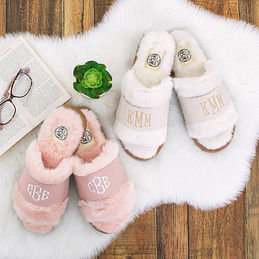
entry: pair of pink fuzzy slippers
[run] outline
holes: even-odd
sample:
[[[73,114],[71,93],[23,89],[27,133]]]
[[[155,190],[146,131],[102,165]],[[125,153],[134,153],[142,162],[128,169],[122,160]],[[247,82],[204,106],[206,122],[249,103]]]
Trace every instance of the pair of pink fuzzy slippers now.
[[[130,219],[135,203],[135,190],[132,183],[128,179],[120,163],[119,154],[119,147],[117,143],[110,140],[106,140],[101,130],[99,122],[93,112],[85,108],[80,109],[70,106],[61,106],[48,116],[42,125],[38,138],[29,145],[26,154],[25,166],[18,181],[15,184],[13,192],[13,199],[14,209],[26,228],[34,232],[41,233],[47,233],[58,224],[65,210],[68,201],[69,181],[71,174],[74,174],[77,187],[80,199],[79,205],[86,220],[94,226],[99,232],[110,233],[120,231]]]

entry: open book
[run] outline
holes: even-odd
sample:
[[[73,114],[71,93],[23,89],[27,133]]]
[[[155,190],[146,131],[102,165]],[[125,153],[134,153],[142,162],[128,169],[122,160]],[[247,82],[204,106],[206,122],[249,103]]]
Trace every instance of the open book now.
[[[61,84],[55,77],[28,43],[23,37],[19,37],[4,50],[0,54],[0,99],[2,98],[9,84],[13,78],[18,72],[21,69],[29,68],[30,70],[29,74],[32,79],[33,84],[31,90],[28,95],[22,98],[14,98],[13,102],[16,107],[16,112],[15,116],[8,124],[1,127],[0,132],[0,156],[16,143],[40,123],[44,120],[47,115],[56,107],[65,103],[70,97],[70,96]]]

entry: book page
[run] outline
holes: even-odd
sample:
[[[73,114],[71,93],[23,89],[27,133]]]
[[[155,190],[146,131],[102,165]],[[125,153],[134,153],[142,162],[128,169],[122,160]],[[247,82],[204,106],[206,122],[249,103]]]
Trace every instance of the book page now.
[[[5,125],[0,130],[0,156],[41,122],[45,119],[48,114],[56,107],[65,103],[70,97],[70,96],[48,68],[42,61],[36,53],[23,37],[19,37],[6,49],[0,53],[0,98],[2,98],[3,94],[11,81],[19,71],[21,69],[29,68],[30,70],[29,74],[32,79],[32,87],[28,95],[22,98],[13,98],[13,102],[16,108],[16,114],[12,121]]]

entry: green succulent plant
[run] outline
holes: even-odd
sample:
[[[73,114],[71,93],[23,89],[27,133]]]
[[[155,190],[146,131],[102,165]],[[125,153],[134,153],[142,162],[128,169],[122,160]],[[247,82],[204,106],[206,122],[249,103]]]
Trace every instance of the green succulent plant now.
[[[94,61],[89,61],[82,65],[77,65],[74,70],[74,77],[76,78],[76,82],[73,83],[73,86],[76,91],[85,95],[91,98],[96,99],[100,98],[100,96],[111,89],[112,85],[111,80],[112,82],[112,77],[108,71],[107,72],[106,67],[104,64],[100,64]]]

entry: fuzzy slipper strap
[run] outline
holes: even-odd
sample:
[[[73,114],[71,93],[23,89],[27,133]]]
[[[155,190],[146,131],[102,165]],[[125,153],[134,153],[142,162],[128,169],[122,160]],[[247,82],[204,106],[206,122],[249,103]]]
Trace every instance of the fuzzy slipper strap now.
[[[102,200],[108,197],[114,193],[121,185],[127,181],[127,177],[118,157],[116,157],[110,164],[94,173],[89,174],[85,176],[75,176],[78,191],[80,199],[86,201],[95,201]]]
[[[222,77],[220,75],[217,64],[211,60],[207,60],[204,65],[204,74],[200,76],[190,77],[178,77],[173,78],[174,88],[177,93],[178,97],[189,98],[201,96],[206,94],[210,92],[215,89],[218,85],[223,83]]]
[[[219,84],[215,89],[208,93],[204,95],[196,97],[188,98],[183,97],[179,97],[180,104],[186,121],[188,124],[195,123],[200,123],[212,120],[218,117],[222,116],[232,103],[231,98],[224,84]]]
[[[67,198],[69,189],[69,178],[68,178],[62,182],[57,184],[44,184],[37,181],[31,176],[25,168],[22,173],[19,179],[18,184],[20,192],[23,197],[24,200],[31,204],[41,207],[50,207],[54,205],[64,201]]]
[[[114,124],[114,130],[118,138],[123,142],[139,145],[148,146],[160,146],[165,142],[167,134],[167,128],[169,108],[173,85],[172,78],[166,77],[157,85],[155,85],[150,88],[143,86],[138,80],[135,74],[134,70],[130,69],[125,75],[122,81],[122,90],[120,102],[117,111],[116,118]]]
[[[117,143],[111,140],[107,140],[100,155],[94,159],[90,162],[85,162],[77,156],[74,157],[74,173],[78,191],[81,200],[90,201],[94,201],[101,200],[106,198],[116,191],[123,183],[127,181],[127,177],[125,172],[120,162],[119,156],[119,147]]]
[[[118,157],[119,151],[119,144],[114,141],[110,140],[106,140],[105,144],[103,145],[101,153],[95,158],[90,162],[86,162],[78,156],[76,155],[72,157],[74,166],[73,172],[75,176],[85,176],[89,174],[93,173],[107,166],[114,160]]]
[[[41,207],[49,207],[63,201],[67,198],[68,194],[69,186],[69,177],[72,173],[72,163],[70,158],[63,159],[55,169],[50,169],[45,167],[42,158],[42,154],[40,150],[38,141],[33,141],[29,146],[26,152],[25,167],[18,181],[19,190],[24,200],[29,203]]]
[[[211,60],[205,63],[205,71],[204,75],[200,77],[178,78],[174,80],[176,90],[184,116],[189,135],[193,138],[198,138],[211,137],[232,128],[237,123],[238,117],[236,110],[228,90],[219,74],[215,65]]]
[[[169,99],[171,99],[173,84],[173,80],[169,75],[161,80],[160,83],[151,87],[147,87],[141,84],[136,75],[135,70],[131,69],[126,72],[122,80],[121,96],[122,94],[128,102],[133,105],[138,107],[149,108],[155,107],[161,105]]]
[[[161,105],[151,108],[145,108],[139,107],[132,105],[127,101],[124,96],[122,96],[117,110],[116,118],[122,125],[135,131],[146,132],[150,132],[162,129],[167,127],[168,115],[170,101],[169,99]]]
[[[38,141],[34,140],[29,146],[26,152],[25,166],[29,174],[37,181],[43,184],[57,184],[62,182],[69,178],[72,173],[72,160],[69,158],[65,158],[60,162],[56,168],[50,169],[45,167],[42,158],[42,153],[40,149]]]

